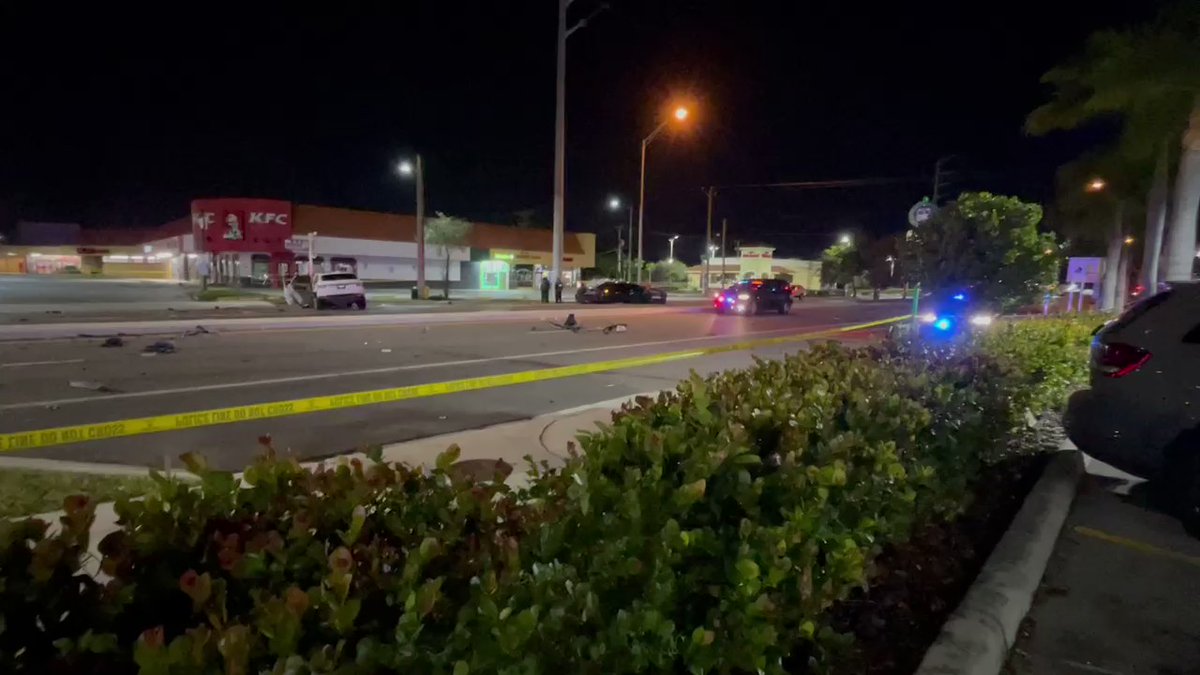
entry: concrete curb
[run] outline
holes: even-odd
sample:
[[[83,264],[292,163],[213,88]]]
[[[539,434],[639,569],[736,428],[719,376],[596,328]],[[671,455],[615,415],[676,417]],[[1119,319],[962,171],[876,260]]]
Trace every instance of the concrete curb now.
[[[1029,609],[1083,475],[1083,461],[1079,451],[1063,451],[1052,457],[1008,529],[991,554],[963,600],[943,626],[940,635],[926,653],[915,675],[997,675],[1002,670],[1021,623]]]

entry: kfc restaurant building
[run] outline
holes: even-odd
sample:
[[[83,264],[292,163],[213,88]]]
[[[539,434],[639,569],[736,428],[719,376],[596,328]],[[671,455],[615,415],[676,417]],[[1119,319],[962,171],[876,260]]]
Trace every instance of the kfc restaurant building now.
[[[192,281],[206,276],[215,283],[279,287],[291,275],[308,271],[310,256],[316,272],[349,271],[364,279],[416,283],[417,275],[416,217],[412,216],[298,204],[280,200],[235,198],[198,199],[191,203],[190,228],[184,218],[160,227],[162,238],[146,243],[152,250],[173,253],[175,278]],[[518,228],[474,222],[466,246],[450,247],[448,252],[437,246],[426,246],[425,278],[430,285],[442,279],[449,261],[449,278],[454,286],[499,290],[526,284],[547,266],[551,255],[552,233],[548,230]],[[577,279],[584,268],[595,266],[595,234],[567,232],[564,238],[564,269],[567,282]]]

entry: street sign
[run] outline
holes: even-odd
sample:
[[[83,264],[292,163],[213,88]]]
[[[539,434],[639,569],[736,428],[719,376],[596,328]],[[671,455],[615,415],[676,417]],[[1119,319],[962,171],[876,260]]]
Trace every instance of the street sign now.
[[[1090,284],[1098,284],[1100,280],[1100,275],[1102,264],[1102,258],[1096,257],[1071,257],[1068,262],[1067,283]]]
[[[911,207],[908,213],[908,221],[912,227],[916,227],[928,222],[933,216],[936,211],[936,206],[927,198],[923,198],[922,200]]]

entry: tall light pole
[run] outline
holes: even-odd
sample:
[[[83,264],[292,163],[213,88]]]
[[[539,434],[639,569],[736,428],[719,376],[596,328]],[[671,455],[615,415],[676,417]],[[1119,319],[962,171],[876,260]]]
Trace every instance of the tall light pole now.
[[[631,264],[632,254],[633,218],[633,204],[627,205],[628,215],[628,237],[626,240],[628,244],[625,269],[626,276],[630,275],[629,268]],[[619,210],[623,206],[620,198],[614,196],[609,199],[608,206],[610,210],[615,211]],[[618,260],[618,266],[620,269],[620,260]],[[622,277],[623,281],[626,278]]]
[[[424,191],[423,160],[419,152],[415,157],[415,162],[403,160],[397,165],[398,172],[403,176],[412,176],[415,180],[415,208],[417,255],[417,278],[416,282],[418,298],[424,299],[428,296],[425,280],[425,269],[426,263],[425,244],[424,209]]]
[[[558,28],[557,32],[556,111],[553,216],[551,278],[556,282],[560,279],[564,232],[565,182],[565,102],[566,68],[566,41],[571,34],[587,25],[588,21],[608,7],[606,3],[599,6],[589,15],[568,29],[567,24],[567,12],[573,0],[559,0]]]
[[[673,250],[675,241],[679,238],[679,235],[674,235],[669,238],[668,241],[670,249],[668,261],[670,263],[674,262]]]
[[[647,147],[667,126],[671,122],[672,118],[664,120],[646,137],[642,140],[638,214],[637,257],[637,274],[636,279],[637,283],[641,283],[643,254],[644,226],[645,173]],[[688,117],[688,110],[684,107],[677,107],[672,116],[674,120],[682,122]]]

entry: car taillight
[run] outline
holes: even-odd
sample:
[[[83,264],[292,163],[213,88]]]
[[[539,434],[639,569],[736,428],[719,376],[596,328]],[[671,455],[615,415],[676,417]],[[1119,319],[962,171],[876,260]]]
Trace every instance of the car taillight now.
[[[1106,377],[1115,378],[1123,377],[1140,369],[1151,357],[1151,353],[1143,349],[1124,343],[1103,343],[1095,340],[1092,347],[1092,357],[1094,368]]]

